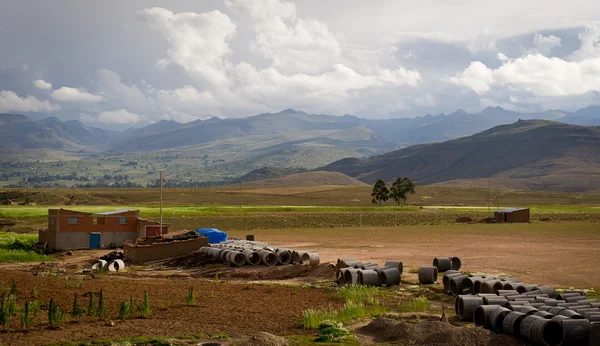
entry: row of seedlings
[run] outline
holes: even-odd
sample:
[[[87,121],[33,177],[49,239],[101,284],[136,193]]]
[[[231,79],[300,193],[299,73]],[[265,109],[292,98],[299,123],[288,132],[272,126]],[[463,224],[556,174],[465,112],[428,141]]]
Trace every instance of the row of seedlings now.
[[[383,267],[373,263],[363,263],[355,259],[343,259],[339,258],[337,262],[337,268],[335,278],[335,285],[356,285],[379,286],[391,286],[400,285],[403,268],[402,262],[396,261],[386,261]]]
[[[285,248],[275,248],[266,243],[246,240],[228,240],[228,241],[201,248],[200,251],[217,261],[222,261],[234,266],[253,265],[259,265],[261,264],[269,266],[293,264],[300,264],[310,266],[318,266],[320,262],[319,254],[313,250],[306,250],[298,251]]]

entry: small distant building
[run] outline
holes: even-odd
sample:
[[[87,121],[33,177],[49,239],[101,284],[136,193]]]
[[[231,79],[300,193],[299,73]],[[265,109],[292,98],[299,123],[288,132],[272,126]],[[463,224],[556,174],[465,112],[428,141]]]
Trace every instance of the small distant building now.
[[[508,209],[503,209],[495,211],[494,215],[496,222],[530,222],[530,208],[506,208]]]
[[[48,250],[93,249],[100,249],[123,245],[127,241],[133,242],[140,237],[146,237],[148,233],[158,235],[167,234],[169,229],[169,224],[162,224],[164,229],[160,230],[160,223],[139,218],[139,210],[120,210],[95,214],[64,209],[48,209],[48,230],[39,231],[39,240]]]

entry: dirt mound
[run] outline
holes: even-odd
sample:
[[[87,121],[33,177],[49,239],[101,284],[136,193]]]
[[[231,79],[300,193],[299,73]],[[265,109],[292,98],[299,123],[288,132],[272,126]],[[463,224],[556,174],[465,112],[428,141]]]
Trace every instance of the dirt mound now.
[[[378,318],[365,327],[359,329],[357,333],[373,337],[375,342],[393,342],[400,341],[407,344],[428,345],[437,346],[490,345],[521,345],[516,339],[509,336],[495,334],[482,328],[462,327],[458,327],[444,322],[432,321],[413,322],[403,321],[399,321],[387,318]]]
[[[272,334],[265,332],[260,332],[255,335],[249,339],[240,343],[239,346],[283,346],[288,344],[286,338],[276,336]]]

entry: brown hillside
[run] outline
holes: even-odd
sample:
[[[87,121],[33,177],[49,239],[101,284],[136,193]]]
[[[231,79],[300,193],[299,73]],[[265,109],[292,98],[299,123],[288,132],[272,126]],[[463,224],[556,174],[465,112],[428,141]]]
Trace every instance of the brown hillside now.
[[[496,127],[478,134],[440,143],[414,146],[365,159],[348,158],[333,163],[323,168],[323,170],[340,172],[372,184],[380,177],[391,183],[397,176],[408,176],[421,185],[439,183],[457,180],[465,181],[486,178],[498,178],[505,181],[505,187],[513,180],[519,188],[558,191],[597,191],[600,184],[600,127],[591,127],[571,125],[549,121],[531,120]]]
[[[293,174],[274,179],[260,180],[244,183],[244,186],[259,187],[289,187],[312,186],[322,186],[326,185],[337,186],[366,186],[367,184],[344,174],[337,172],[331,172],[318,171],[314,172],[310,172]]]

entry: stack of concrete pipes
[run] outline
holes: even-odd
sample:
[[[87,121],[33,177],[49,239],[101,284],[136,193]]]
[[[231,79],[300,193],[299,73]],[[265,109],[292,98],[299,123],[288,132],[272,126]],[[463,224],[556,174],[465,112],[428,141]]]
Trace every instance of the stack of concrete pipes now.
[[[209,247],[203,247],[199,250],[205,254],[210,256],[215,260],[221,260],[234,266],[253,265],[265,265],[270,266],[292,264],[300,264],[310,266],[318,266],[320,262],[319,254],[313,250],[305,250],[299,251],[283,248],[275,248],[266,243],[244,240],[229,240],[222,243],[214,244]]]
[[[125,268],[125,264],[123,260],[119,259],[113,260],[109,262],[105,260],[99,259],[92,262],[92,267],[90,268],[94,271],[108,271],[112,272],[123,271]]]
[[[515,283],[515,289],[499,289],[489,293],[480,293],[473,295],[461,295],[456,298],[455,309],[457,317],[462,321],[473,321],[478,326],[500,333],[512,335],[519,339],[535,345],[555,346],[562,345],[582,345],[595,346],[600,345],[600,302],[594,299],[587,299],[583,291],[568,290],[563,293],[559,294],[550,286],[540,286]],[[491,287],[495,285],[485,285]]]
[[[338,259],[337,263],[336,278],[336,283],[339,285],[347,284],[348,285],[387,286],[400,285],[401,277],[403,270],[403,266],[402,262],[396,261],[389,261],[385,262],[384,267],[374,263],[363,263],[354,259]]]
[[[444,256],[442,257],[435,257],[433,261],[433,266],[428,266],[420,267],[418,273],[419,282],[422,284],[433,284],[437,281],[439,272],[446,272],[450,271],[457,272],[460,268],[462,264],[460,258],[453,256]]]

